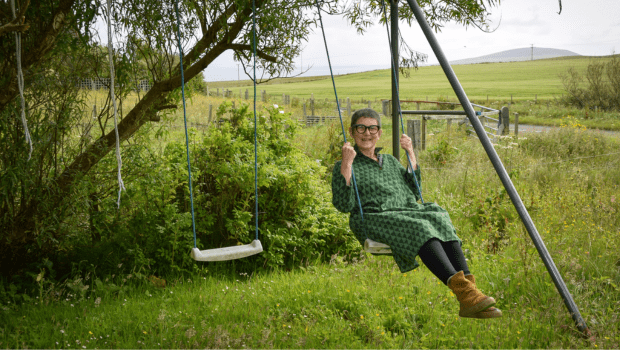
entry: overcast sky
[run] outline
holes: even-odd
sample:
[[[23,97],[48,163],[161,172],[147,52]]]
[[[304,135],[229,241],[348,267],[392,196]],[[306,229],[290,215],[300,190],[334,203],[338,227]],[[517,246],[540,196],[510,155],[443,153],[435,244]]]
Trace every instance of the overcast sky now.
[[[480,56],[506,50],[529,47],[533,44],[536,47],[569,50],[581,55],[598,56],[620,53],[620,0],[562,0],[562,13],[558,16],[559,6],[557,0],[503,0],[499,7],[494,8],[491,18],[497,29],[491,33],[485,33],[474,27],[466,28],[453,24],[446,25],[442,31],[436,35],[445,54],[450,61]],[[357,72],[390,67],[390,57],[385,26],[376,25],[368,30],[364,35],[358,35],[353,27],[340,17],[323,16],[331,60],[335,74]],[[328,74],[327,61],[320,28],[317,28],[308,41],[302,55],[296,61],[297,69],[312,67],[305,75],[319,75]],[[238,78],[237,65],[230,52],[226,52],[213,62],[204,72],[207,81],[234,80]],[[429,55],[429,65],[438,63],[420,28],[415,22],[412,28],[401,22],[400,28],[405,39],[413,49]],[[240,79],[246,79],[241,68]]]

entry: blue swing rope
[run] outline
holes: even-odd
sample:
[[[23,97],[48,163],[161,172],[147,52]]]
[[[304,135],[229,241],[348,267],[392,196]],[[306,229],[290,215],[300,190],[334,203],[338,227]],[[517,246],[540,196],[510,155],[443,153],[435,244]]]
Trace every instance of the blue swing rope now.
[[[184,124],[186,143],[187,166],[188,168],[189,190],[191,208],[192,226],[194,241],[194,247],[197,248],[196,238],[195,217],[194,213],[193,192],[192,181],[191,168],[189,148],[189,141],[187,125],[186,108],[184,86],[185,84],[184,79],[183,56],[183,52],[181,44],[180,25],[180,19],[178,5],[178,1],[176,0],[174,2],[177,21],[177,35],[179,51],[180,63],[180,68],[182,84],[182,96],[183,108]]]
[[[317,11],[319,16],[324,43],[327,56],[330,73],[335,95],[341,126],[345,144],[347,141],[346,134],[340,108],[334,77],[326,40],[322,19],[320,6],[318,0],[316,0]],[[356,196],[360,210],[362,224],[365,232],[365,227],[363,224],[364,217],[359,194],[354,173],[352,167],[352,181],[354,185]],[[363,234],[367,237],[366,233]]]
[[[184,87],[185,85],[183,63],[183,52],[181,44],[180,25],[180,18],[177,0],[174,3],[177,21],[177,35],[179,51],[182,86],[182,96],[185,134],[186,142],[186,152],[187,158],[190,199],[191,208],[192,226],[194,242],[194,247],[197,248],[197,243],[195,219],[193,196],[193,192],[190,157],[189,150],[189,141],[187,125],[186,108]],[[255,176],[254,180],[255,184],[255,239],[258,240],[258,196],[257,173],[257,129],[256,106],[256,38],[255,15],[256,11],[255,6],[255,0],[253,0],[252,7],[253,5],[253,49],[254,71],[254,132]]]
[[[414,181],[418,190],[421,202],[424,203],[422,196],[421,188],[418,182],[414,172],[409,153],[408,151],[405,151],[407,156],[409,167],[411,169]],[[400,103],[399,88],[399,84],[395,84],[396,88],[398,111],[400,119],[401,126],[401,130],[403,134],[405,133],[402,112]],[[384,0],[381,1],[382,5],[383,15],[385,20],[388,39],[388,43],[390,44],[391,40],[389,30],[387,17],[387,13]],[[394,61],[394,57],[391,44],[390,46],[390,54],[392,65],[392,71],[395,83],[397,80],[396,65]]]
[[[254,179],[255,183],[255,240],[258,240],[258,187],[257,180],[258,176],[257,171],[257,166],[258,162],[257,157],[257,124],[256,101],[257,97],[256,90],[256,31],[255,14],[256,16],[255,0],[253,0],[252,5],[253,6],[252,19],[253,31],[252,29],[253,37],[253,76],[254,98],[254,143],[255,169],[254,173],[255,177]]]

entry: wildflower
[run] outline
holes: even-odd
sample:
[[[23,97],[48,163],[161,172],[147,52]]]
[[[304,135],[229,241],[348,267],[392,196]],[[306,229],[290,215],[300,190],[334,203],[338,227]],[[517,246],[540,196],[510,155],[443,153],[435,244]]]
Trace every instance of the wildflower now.
[[[363,314],[362,316],[361,314],[360,317],[363,321],[364,317]]]
[[[87,332],[91,335],[93,335],[92,331]]]
[[[281,305],[279,303],[275,305],[278,307]]]
[[[429,295],[432,293],[429,291],[426,293]]]
[[[309,291],[308,289],[308,293],[311,293],[310,289]]]
[[[145,334],[147,334],[147,332],[145,331],[142,332]]]
[[[519,331],[516,332],[519,334],[521,334],[521,332]]]
[[[401,296],[398,298],[401,300],[404,298]]]
[[[60,330],[60,332],[64,334],[66,332],[64,330]]]
[[[273,106],[276,110],[279,106],[277,104],[274,104]]]
[[[350,292],[351,291],[347,289],[346,292]]]
[[[282,110],[279,111],[280,114],[284,114],[284,111]]]

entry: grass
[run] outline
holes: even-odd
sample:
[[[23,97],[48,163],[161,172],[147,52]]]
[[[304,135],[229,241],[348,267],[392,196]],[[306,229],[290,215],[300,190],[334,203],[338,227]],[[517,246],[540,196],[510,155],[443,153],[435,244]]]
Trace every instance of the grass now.
[[[29,302],[0,305],[0,347],[45,348],[449,348],[618,348],[620,344],[620,214],[620,187],[619,139],[583,130],[576,122],[549,134],[529,135],[521,139],[505,138],[496,143],[497,150],[594,338],[582,339],[533,246],[518,219],[478,141],[455,129],[448,136],[440,123],[430,123],[429,150],[419,153],[425,200],[439,203],[449,211],[481,290],[495,297],[505,316],[497,320],[460,319],[456,298],[424,267],[401,275],[391,257],[376,257],[363,253],[348,264],[341,256],[333,256],[330,264],[310,265],[297,271],[231,275],[219,271],[217,263],[205,264],[203,274],[164,281],[143,271],[121,276],[93,276],[59,285],[46,284],[43,276],[39,296]],[[305,128],[297,143],[311,156],[320,155],[330,144],[330,133],[338,133],[338,124]],[[390,141],[386,134],[379,142],[389,150]]]
[[[491,101],[501,98],[515,101],[536,100],[546,100],[560,97],[564,92],[560,77],[570,66],[582,72],[592,60],[608,60],[609,57],[597,58],[577,56],[530,61],[463,65],[454,65],[453,69],[469,98],[481,102]],[[400,78],[400,95],[402,100],[434,100],[446,98],[456,102],[456,97],[443,71],[440,66],[425,66],[411,72],[411,78]],[[391,99],[391,70],[385,69],[361,73],[337,76],[335,80],[339,97],[357,100],[364,99],[370,100]],[[333,98],[334,94],[331,79],[328,75],[312,81],[303,80],[298,83],[299,78],[283,79],[280,84],[258,85],[259,92],[265,89],[269,95],[278,96],[285,94],[304,99],[309,99],[313,92],[315,99]],[[251,81],[247,80],[240,82],[208,82],[209,87],[223,87],[230,88],[235,92],[239,89],[252,91]]]
[[[540,258],[518,218],[479,142],[454,126],[449,136],[442,122],[429,121],[428,149],[417,156],[423,170],[424,199],[436,202],[448,210],[455,225],[471,269],[482,291],[496,298],[505,317],[488,321],[458,318],[458,304],[453,295],[423,265],[412,273],[400,274],[392,258],[367,255],[352,257],[333,256],[330,264],[305,266],[302,270],[236,275],[222,272],[216,263],[204,264],[203,273],[183,278],[149,276],[143,269],[127,275],[99,276],[92,275],[55,284],[47,281],[45,275],[36,276],[40,288],[30,297],[21,295],[0,306],[0,347],[26,348],[402,348],[620,348],[620,196],[619,138],[585,130],[584,126],[620,130],[617,113],[594,114],[550,104],[540,98],[551,91],[548,87],[535,102],[529,95],[511,105],[511,111],[520,113],[520,122],[563,126],[549,133],[499,139],[495,147],[593,336],[589,339],[581,338]],[[295,142],[310,157],[323,160],[329,147],[340,147],[338,122],[303,129]],[[189,123],[208,124],[209,104],[215,109],[224,99],[195,96],[187,102]],[[180,110],[153,125],[170,129],[169,138],[181,137]],[[354,109],[366,105],[361,99],[372,100],[370,89],[353,104]],[[391,140],[387,131],[379,142],[391,154]],[[505,105],[510,100],[505,96],[489,100],[489,105]],[[299,106],[283,108],[301,118],[302,113]],[[304,90],[287,83],[291,95]],[[334,107],[317,105],[323,113],[331,113]],[[348,76],[352,83],[362,84],[363,78]],[[384,118],[384,129],[391,129],[391,120]],[[101,101],[103,93],[92,98]]]

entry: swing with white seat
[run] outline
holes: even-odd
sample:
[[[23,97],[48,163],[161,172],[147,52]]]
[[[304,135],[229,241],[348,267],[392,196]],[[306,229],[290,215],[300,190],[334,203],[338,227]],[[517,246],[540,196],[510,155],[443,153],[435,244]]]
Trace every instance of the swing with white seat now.
[[[315,0],[319,16],[329,67],[335,95],[336,102],[338,105],[338,111],[345,144],[347,141],[346,134],[342,117],[334,78],[323,25],[320,8],[318,0]],[[369,238],[365,231],[365,226],[362,224],[364,231],[364,235],[366,236],[363,247],[366,252],[377,255],[391,255],[392,253],[391,247],[387,244],[375,241]],[[356,196],[360,210],[360,214],[363,222],[364,218],[359,193],[356,182],[355,175],[352,170],[352,182],[354,185]],[[391,42],[390,37],[387,18],[386,14],[385,3],[382,1],[383,14],[385,19],[388,38],[388,42]],[[398,110],[400,118],[402,132],[404,133],[404,127],[402,113],[400,106],[400,98],[398,97]],[[422,197],[421,188],[414,175],[413,177],[422,203],[425,203]],[[391,45],[389,44],[392,61],[392,71],[396,80],[396,74]],[[409,167],[413,172],[413,169],[409,153],[406,151]],[[399,96],[398,84],[396,90],[397,96]]]
[[[227,261],[251,256],[259,253],[263,251],[263,247],[258,237],[258,213],[257,154],[257,128],[256,105],[256,32],[255,15],[256,11],[255,4],[253,0],[253,49],[254,71],[254,134],[255,176],[255,238],[250,244],[203,250],[198,249],[197,245],[194,212],[192,188],[191,166],[189,154],[189,141],[187,125],[184,85],[183,53],[181,44],[180,27],[180,21],[178,5],[178,0],[174,2],[177,20],[177,33],[180,61],[180,66],[182,86],[182,96],[184,116],[186,144],[190,199],[192,219],[192,226],[194,238],[194,248],[192,248],[190,255],[195,261]]]

